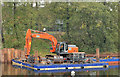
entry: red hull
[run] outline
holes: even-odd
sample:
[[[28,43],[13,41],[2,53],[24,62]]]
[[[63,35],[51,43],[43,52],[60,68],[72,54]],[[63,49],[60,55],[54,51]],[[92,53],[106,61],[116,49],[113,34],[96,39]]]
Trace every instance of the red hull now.
[[[105,62],[108,63],[110,65],[120,65],[120,61],[113,61],[109,62]]]

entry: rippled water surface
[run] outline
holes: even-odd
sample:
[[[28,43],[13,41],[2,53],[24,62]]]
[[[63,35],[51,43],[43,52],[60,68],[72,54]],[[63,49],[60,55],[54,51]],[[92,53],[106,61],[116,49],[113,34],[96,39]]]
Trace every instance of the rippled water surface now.
[[[4,75],[52,75],[50,76],[59,75],[64,75],[71,76],[71,71],[67,72],[62,72],[64,71],[60,72],[51,72],[47,73],[49,72],[45,73],[37,73],[31,70],[32,71],[25,69],[13,67],[11,64],[0,64],[0,69],[1,67],[0,72],[0,76],[1,74]],[[119,70],[120,68],[107,68],[109,69],[97,70],[92,70],[80,71],[76,70],[78,71],[75,71],[75,75],[107,75],[105,76],[114,75],[119,75],[120,77],[120,71]]]

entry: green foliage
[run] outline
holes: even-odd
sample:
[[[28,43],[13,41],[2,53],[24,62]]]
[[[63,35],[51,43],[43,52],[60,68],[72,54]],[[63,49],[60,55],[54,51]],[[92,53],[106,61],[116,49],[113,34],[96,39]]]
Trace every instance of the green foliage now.
[[[3,36],[4,38],[3,47],[7,48],[11,48],[24,49],[25,41],[25,37],[27,29],[42,30],[44,27],[52,29],[55,29],[55,25],[60,25],[56,23],[54,23],[58,20],[63,21],[63,27],[65,30],[65,32],[61,32],[55,31],[49,32],[52,34],[56,33],[54,36],[56,37],[58,41],[66,41],[70,44],[74,44],[78,46],[79,47],[79,51],[84,51],[90,53],[96,52],[95,51],[95,49],[98,48],[102,51],[116,52],[118,48],[118,3],[90,3],[92,2],[88,3],[74,3],[76,2],[68,3],[45,3],[45,7],[41,7],[37,6],[35,7],[31,7],[33,3],[15,3],[16,7],[15,5],[14,7],[12,2],[10,3],[4,3],[4,5],[2,9],[3,27]],[[32,51],[37,50],[40,52],[43,52],[48,53],[50,46],[50,41],[37,39],[33,39],[32,46]],[[69,23],[69,27],[68,29],[67,27],[67,22]],[[68,30],[69,32],[69,34],[67,34],[67,28]],[[66,18],[69,17],[69,19]],[[69,35],[70,37],[67,36]]]
[[[118,7],[118,3],[113,3],[114,6],[110,7],[111,6],[104,5],[101,3],[79,3],[79,5],[80,6],[76,7],[76,11],[71,17],[70,15],[69,24],[69,32],[70,38],[66,37],[67,34],[63,37],[67,40],[65,41],[70,40],[71,42],[69,43],[74,44],[76,44],[79,48],[80,51],[85,51],[89,53],[94,53],[96,48],[100,48],[101,51],[107,51],[116,52],[118,48],[118,27],[117,22],[118,18],[117,14],[118,15],[117,9]],[[110,8],[112,8],[112,11],[110,11]],[[112,6],[112,3],[111,4]]]

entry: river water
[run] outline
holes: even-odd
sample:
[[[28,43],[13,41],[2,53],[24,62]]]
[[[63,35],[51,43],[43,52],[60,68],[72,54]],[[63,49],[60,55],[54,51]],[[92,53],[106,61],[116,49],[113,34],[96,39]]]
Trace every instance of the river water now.
[[[30,70],[19,68],[14,67],[10,64],[0,64],[0,75],[41,75],[39,76],[44,75],[49,75],[53,77],[55,75],[59,75],[57,76],[62,75],[61,77],[64,76],[68,75],[66,76],[71,76],[71,71],[67,72],[58,72],[54,73],[56,72],[41,73],[37,73],[31,70]],[[78,75],[87,75],[91,76],[94,75],[98,76],[99,75],[104,75],[108,77],[111,75],[116,75],[120,76],[120,71],[119,70],[120,68],[107,68],[109,69],[97,70],[93,70],[79,71],[77,71],[79,70],[75,71],[75,76]]]

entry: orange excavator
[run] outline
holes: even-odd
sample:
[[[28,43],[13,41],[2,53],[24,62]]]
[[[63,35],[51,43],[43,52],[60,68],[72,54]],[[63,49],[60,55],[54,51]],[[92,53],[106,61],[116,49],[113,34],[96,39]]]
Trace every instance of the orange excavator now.
[[[26,56],[30,55],[31,46],[32,42],[32,38],[46,39],[50,40],[52,43],[51,42],[52,46],[50,49],[50,52],[55,53],[59,55],[63,55],[75,52],[78,52],[78,47],[75,46],[77,45],[66,45],[68,44],[64,42],[60,42],[58,43],[56,39],[53,35],[48,34],[48,33],[35,30],[28,29],[26,35],[25,39],[26,41],[25,48]],[[36,33],[31,33],[34,32]]]
[[[50,51],[51,52],[55,52],[57,44],[57,42],[56,38],[49,34],[48,33],[35,30],[28,29],[26,35],[25,39],[26,41],[25,47],[26,55],[30,55],[31,46],[32,40],[32,38],[35,38],[46,39],[50,40],[52,42],[51,45],[52,43],[52,47]],[[35,32],[37,33],[31,33],[32,31]]]
[[[26,34],[25,41],[26,39],[25,47],[24,45],[26,56],[25,54],[27,60],[29,56],[30,58],[30,53],[32,41],[32,38],[47,39],[51,41],[52,43],[51,42],[52,46],[50,49],[50,52],[55,53],[59,56],[62,56],[64,59],[69,60],[67,59],[71,60],[75,59],[78,60],[79,59],[78,56],[81,56],[81,53],[78,52],[78,47],[75,45],[69,45],[65,42],[57,42],[57,40],[54,36],[49,34],[44,31],[45,32],[30,29],[28,29]],[[51,55],[46,55],[45,58],[46,56],[48,57],[46,58],[51,57]],[[83,57],[85,56],[83,55],[82,55]],[[53,55],[52,57],[54,57]]]

